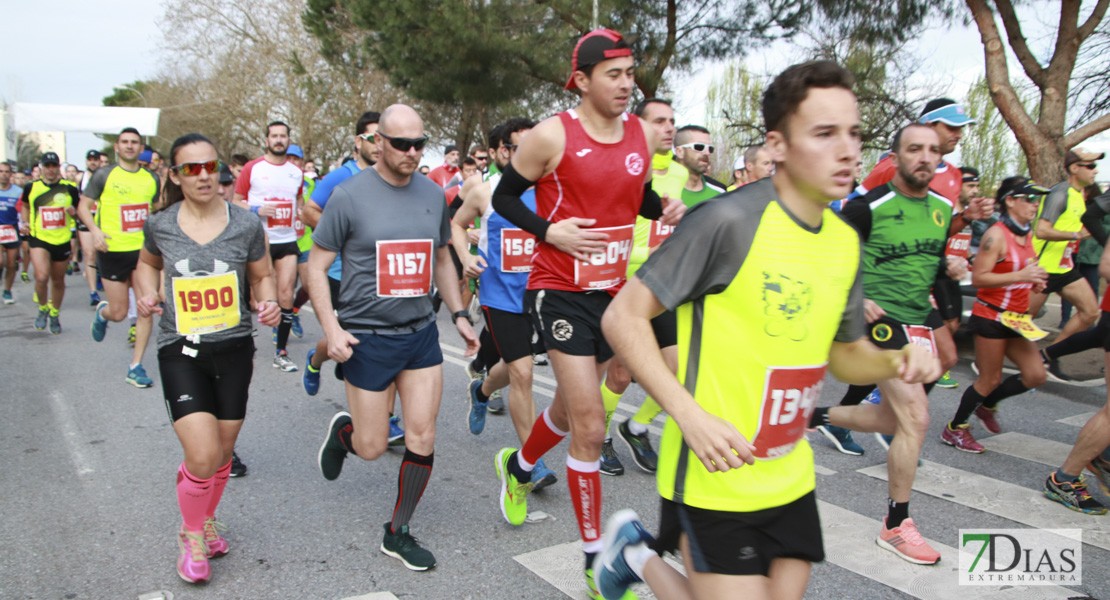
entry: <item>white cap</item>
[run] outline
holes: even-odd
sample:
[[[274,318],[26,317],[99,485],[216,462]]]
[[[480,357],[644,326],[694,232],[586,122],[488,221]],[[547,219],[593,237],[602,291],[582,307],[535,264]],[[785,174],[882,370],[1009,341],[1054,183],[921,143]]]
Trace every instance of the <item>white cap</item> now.
[[[745,161],[743,156],[741,156],[734,162],[733,171],[745,169]]]

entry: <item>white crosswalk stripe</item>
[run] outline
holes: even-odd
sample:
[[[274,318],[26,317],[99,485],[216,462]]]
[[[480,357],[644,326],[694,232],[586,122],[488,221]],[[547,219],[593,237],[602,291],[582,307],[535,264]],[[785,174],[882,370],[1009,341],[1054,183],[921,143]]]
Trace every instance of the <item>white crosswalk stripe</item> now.
[[[1089,419],[1097,412],[1091,411],[1065,418],[1059,419],[1056,422],[1081,427],[1086,424]]]

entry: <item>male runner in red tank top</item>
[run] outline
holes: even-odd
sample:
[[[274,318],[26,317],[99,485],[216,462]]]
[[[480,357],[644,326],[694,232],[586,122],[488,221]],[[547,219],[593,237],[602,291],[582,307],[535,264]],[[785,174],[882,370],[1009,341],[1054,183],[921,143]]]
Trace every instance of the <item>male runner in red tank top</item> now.
[[[605,413],[599,383],[613,354],[602,333],[600,323],[604,311],[625,280],[636,214],[675,225],[686,210],[680,199],[660,198],[651,188],[650,148],[656,147],[654,128],[625,112],[634,86],[632,52],[619,33],[601,28],[581,37],[574,51],[572,75],[565,88],[581,90],[582,100],[578,107],[544,120],[526,137],[506,169],[493,198],[494,209],[511,222],[539,239],[524,303],[542,333],[558,384],[553,404],[540,415],[521,451],[506,447],[497,454],[496,466],[502,484],[501,511],[510,524],[521,525],[527,512],[526,500],[534,463],[570,433],[566,475],[586,555],[587,582],[591,596],[596,596],[590,569],[593,557],[601,549],[599,460],[605,433]],[[538,210],[533,214],[520,199],[521,193],[535,184]]]

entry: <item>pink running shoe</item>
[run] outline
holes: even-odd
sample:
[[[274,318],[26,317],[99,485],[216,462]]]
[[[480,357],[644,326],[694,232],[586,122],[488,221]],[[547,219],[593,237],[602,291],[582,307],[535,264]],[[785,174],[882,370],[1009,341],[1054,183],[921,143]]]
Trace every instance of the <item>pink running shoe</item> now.
[[[195,532],[186,530],[182,528],[179,532],[179,545],[180,551],[177,563],[177,570],[180,577],[185,581],[189,583],[207,582],[211,574],[204,537],[204,532]]]
[[[979,418],[986,430],[993,434],[998,434],[1003,431],[996,417],[997,409],[990,409],[981,405],[974,410],[974,415]]]
[[[886,517],[883,517],[883,527],[876,541],[879,546],[892,552],[901,558],[912,563],[926,565],[936,564],[941,558],[940,553],[930,547],[918,531],[912,519],[908,518],[903,521],[901,525],[892,529],[886,529]]]
[[[949,422],[945,427],[942,433],[941,438],[944,443],[965,452],[974,453],[983,453],[986,449],[975,440],[971,433],[970,424],[959,425],[954,430]]]
[[[228,554],[230,548],[228,543],[221,533],[227,531],[227,527],[213,518],[215,517],[211,517],[205,521],[204,530],[204,539],[207,549],[207,556],[209,559],[214,558],[218,558]]]

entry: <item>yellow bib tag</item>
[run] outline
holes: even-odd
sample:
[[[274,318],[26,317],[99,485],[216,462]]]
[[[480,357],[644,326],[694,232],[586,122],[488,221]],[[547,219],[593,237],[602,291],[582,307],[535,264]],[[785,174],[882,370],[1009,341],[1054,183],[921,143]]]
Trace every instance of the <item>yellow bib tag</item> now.
[[[237,275],[233,272],[224,274],[189,278],[178,277],[173,279],[174,298],[176,313],[176,330],[181,335],[195,335],[211,333],[226,330],[237,326],[240,322],[239,293],[239,284]]]
[[[1019,333],[1024,337],[1032,341],[1037,341],[1047,336],[1047,332],[1039,328],[1033,321],[1031,315],[1006,311],[999,315],[1000,322],[1005,326]]]

